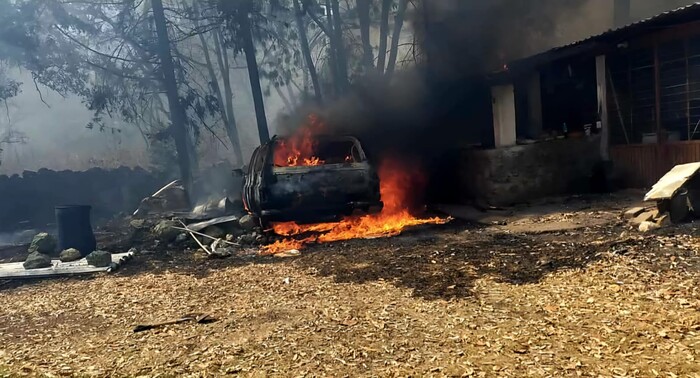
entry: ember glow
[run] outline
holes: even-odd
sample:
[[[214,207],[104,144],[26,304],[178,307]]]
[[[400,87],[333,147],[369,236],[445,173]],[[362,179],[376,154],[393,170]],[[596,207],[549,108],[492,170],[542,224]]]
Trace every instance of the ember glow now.
[[[318,143],[313,136],[319,134],[322,130],[322,124],[315,115],[311,114],[308,119],[308,123],[304,125],[293,135],[278,142],[274,152],[274,164],[279,167],[312,166],[322,165],[326,163],[314,154]]]
[[[286,222],[273,224],[273,231],[277,234],[288,238],[262,248],[262,254],[274,254],[293,249],[299,249],[307,244],[333,242],[360,238],[367,239],[390,237],[398,235],[408,227],[427,224],[445,224],[451,219],[435,218],[420,219],[411,214],[410,207],[415,203],[412,194],[420,191],[425,181],[413,174],[417,170],[413,166],[405,166],[394,160],[386,160],[381,165],[379,171],[381,196],[384,203],[384,208],[380,213],[360,216],[352,216],[335,223],[323,223],[307,225],[301,225],[294,222]]]

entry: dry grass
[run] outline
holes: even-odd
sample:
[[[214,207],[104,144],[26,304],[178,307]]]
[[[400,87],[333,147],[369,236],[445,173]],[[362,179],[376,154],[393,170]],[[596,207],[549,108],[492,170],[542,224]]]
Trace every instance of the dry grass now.
[[[312,247],[296,259],[250,258],[211,260],[184,253],[138,259],[116,275],[0,286],[0,374],[22,375],[205,376],[232,374],[247,376],[673,376],[700,376],[700,295],[698,291],[700,262],[692,229],[667,235],[620,237],[622,226],[610,224],[602,227],[538,234],[504,232],[498,228],[473,228],[462,225],[419,230],[394,239],[350,242]],[[135,324],[176,318],[191,312],[209,313],[220,320],[210,325],[181,324],[141,333],[130,332]]]

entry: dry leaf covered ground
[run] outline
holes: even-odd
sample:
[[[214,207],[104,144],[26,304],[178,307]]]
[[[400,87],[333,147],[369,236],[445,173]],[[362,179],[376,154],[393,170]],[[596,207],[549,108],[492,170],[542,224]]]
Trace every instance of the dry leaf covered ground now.
[[[574,210],[574,217],[606,220],[606,224],[565,231],[529,232],[513,232],[502,226],[476,227],[456,222],[447,226],[418,229],[393,239],[356,241],[311,247],[296,259],[238,258],[211,260],[183,252],[138,257],[116,274],[80,279],[49,280],[27,283],[9,282],[0,287],[0,375],[64,376],[216,376],[226,374],[253,376],[700,376],[700,309],[698,240],[692,225],[643,235],[628,230],[618,218],[621,207],[597,201],[587,209]],[[133,325],[172,319],[193,312],[210,314],[219,320],[211,324],[181,324],[133,334]],[[531,220],[536,225],[556,215]],[[569,209],[562,217],[571,218]]]

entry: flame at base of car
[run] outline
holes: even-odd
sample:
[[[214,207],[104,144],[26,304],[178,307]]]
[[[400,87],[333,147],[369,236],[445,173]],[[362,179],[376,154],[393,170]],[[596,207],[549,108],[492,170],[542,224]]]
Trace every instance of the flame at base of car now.
[[[422,176],[418,174],[415,167],[408,167],[395,160],[386,160],[380,166],[379,172],[381,197],[384,204],[383,210],[377,214],[347,217],[339,222],[302,225],[292,222],[275,223],[271,226],[275,233],[286,238],[262,248],[261,254],[275,254],[295,249],[302,249],[306,244],[335,242],[353,239],[368,239],[390,237],[398,235],[408,227],[429,224],[445,224],[452,219],[435,217],[429,218],[420,218],[413,215],[411,211],[416,199],[415,194],[423,191],[425,182]]]

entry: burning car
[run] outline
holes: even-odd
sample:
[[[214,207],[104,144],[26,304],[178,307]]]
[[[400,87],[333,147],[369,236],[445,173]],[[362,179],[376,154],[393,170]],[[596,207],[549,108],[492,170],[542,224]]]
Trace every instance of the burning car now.
[[[276,137],[256,149],[253,154],[244,180],[243,191],[243,200],[247,210],[258,217],[263,223],[292,221],[301,222],[315,222],[335,220],[350,214],[359,209],[365,212],[374,212],[382,209],[379,178],[374,168],[369,162],[360,143],[356,138],[348,136],[343,137],[319,136],[308,133],[287,138]]]

